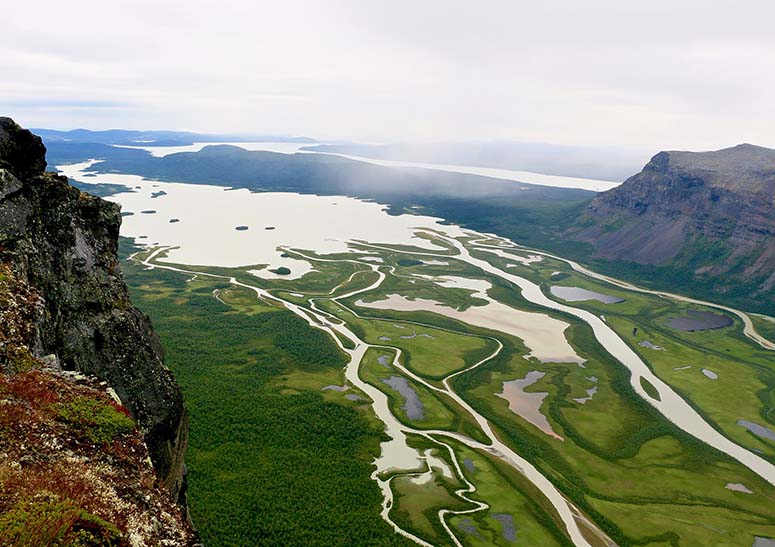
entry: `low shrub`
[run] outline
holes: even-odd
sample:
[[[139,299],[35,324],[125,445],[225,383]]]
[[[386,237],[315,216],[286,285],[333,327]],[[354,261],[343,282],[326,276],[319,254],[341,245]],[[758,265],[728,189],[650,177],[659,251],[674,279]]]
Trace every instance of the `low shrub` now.
[[[100,518],[85,511],[71,500],[61,500],[54,497],[49,499],[20,501],[10,510],[0,515],[0,544],[9,547],[36,547],[45,545],[51,547],[121,547],[126,543],[122,541],[120,532],[116,527]]]
[[[58,405],[57,414],[58,418],[78,429],[92,442],[98,444],[108,443],[120,435],[127,434],[134,430],[135,424],[127,415],[109,404],[89,397],[79,396],[69,402]]]

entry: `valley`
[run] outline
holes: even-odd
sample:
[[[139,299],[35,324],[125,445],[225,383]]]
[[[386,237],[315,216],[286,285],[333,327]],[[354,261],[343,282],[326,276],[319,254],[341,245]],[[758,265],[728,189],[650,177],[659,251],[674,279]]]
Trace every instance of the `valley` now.
[[[567,260],[517,245],[494,234],[478,233],[417,215],[386,215],[381,205],[348,198],[244,192],[103,174],[82,179],[81,166],[59,168],[86,184],[122,183],[135,191],[109,197],[137,214],[126,217],[122,234],[145,246],[126,253],[125,272],[137,304],[154,318],[192,411],[191,499],[195,521],[221,505],[206,489],[217,487],[227,499],[244,487],[221,473],[202,476],[214,454],[205,447],[238,422],[238,438],[269,425],[287,397],[310,400],[309,430],[300,435],[313,451],[359,429],[361,447],[339,448],[359,456],[321,470],[321,483],[334,486],[346,475],[371,500],[351,540],[333,537],[326,544],[379,544],[380,521],[408,541],[425,545],[673,545],[677,544],[752,545],[757,537],[775,537],[775,520],[768,508],[775,500],[775,444],[769,436],[775,379],[765,327],[770,320],[725,307],[661,295],[595,274]],[[210,382],[184,358],[194,323],[184,317],[199,318],[203,340],[220,333],[231,341],[212,354],[233,363],[216,376],[223,384],[205,389],[198,382]],[[228,384],[232,372],[249,384],[256,372],[270,391],[243,392],[238,399],[274,411],[251,420],[228,406],[212,415],[219,393],[242,388]],[[723,314],[732,324],[692,332],[671,327],[670,320],[693,315],[689,312]],[[289,355],[258,362],[250,333],[255,330],[285,337],[273,344]],[[322,404],[334,415],[352,416],[331,430],[327,442],[314,436],[329,429],[313,406]],[[564,301],[551,287],[577,288],[613,298]],[[286,514],[300,531],[284,544],[303,544],[306,515]],[[259,511],[242,525],[245,534],[267,529]],[[230,469],[238,475],[252,476],[255,463],[240,457]],[[203,517],[203,534],[217,545],[220,532]],[[249,323],[268,314],[277,319],[272,331]],[[357,492],[343,487],[341,507],[355,502]],[[197,429],[197,413],[202,425],[217,414],[220,427]],[[204,221],[213,206],[225,222]],[[349,212],[347,230],[337,223],[345,206]],[[258,462],[269,448],[256,443]],[[151,197],[163,186],[167,195]]]
[[[775,547],[775,139],[774,2],[466,2],[462,1],[100,2],[14,3],[3,19],[0,110],[0,547]]]
[[[774,2],[498,2],[400,1],[56,2],[14,3],[3,20],[0,110],[0,547],[775,547],[775,129]]]

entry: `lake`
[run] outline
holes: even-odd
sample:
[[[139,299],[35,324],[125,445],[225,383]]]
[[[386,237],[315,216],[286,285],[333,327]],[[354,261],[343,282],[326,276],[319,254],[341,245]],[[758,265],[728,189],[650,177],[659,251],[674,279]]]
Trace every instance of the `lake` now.
[[[415,235],[418,227],[441,230],[462,236],[462,229],[440,223],[441,219],[414,215],[387,215],[385,205],[342,196],[321,196],[290,193],[252,193],[246,189],[232,189],[216,186],[150,181],[134,175],[101,174],[83,179],[81,171],[93,162],[57,167],[65,176],[91,184],[105,183],[122,184],[134,189],[105,198],[121,204],[123,213],[136,213],[123,218],[121,234],[135,239],[145,236],[144,243],[173,247],[165,261],[184,264],[232,267],[256,265],[268,266],[255,272],[259,277],[293,279],[313,270],[309,261],[283,256],[282,245],[324,254],[349,252],[348,242],[357,239],[374,242],[413,246],[434,251],[444,250]],[[279,276],[267,270],[286,266],[292,273]],[[162,186],[166,195],[152,197]],[[147,214],[136,214],[143,211],[155,211]]]

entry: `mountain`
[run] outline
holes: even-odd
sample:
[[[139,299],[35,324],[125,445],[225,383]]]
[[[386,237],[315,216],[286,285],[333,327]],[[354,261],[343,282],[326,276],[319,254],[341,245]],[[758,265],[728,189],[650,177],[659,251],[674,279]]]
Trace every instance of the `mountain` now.
[[[481,142],[421,143],[413,144],[323,144],[303,147],[301,150],[350,155],[387,160],[474,166],[534,172],[553,175],[615,181],[623,181],[647,160],[648,155],[638,150],[612,147],[590,147],[504,141]]]
[[[666,267],[675,274],[676,281],[684,285],[691,284],[710,295],[727,296],[751,303],[755,309],[772,309],[775,299],[775,150],[747,144],[711,152],[660,152],[637,174],[618,187],[599,195],[592,200],[565,235],[590,244],[595,248],[593,258],[626,262],[648,267]]]
[[[71,187],[65,178],[46,171],[45,149],[40,139],[5,117],[0,119],[0,399],[0,513],[17,514],[14,522],[0,519],[0,544],[14,544],[14,529],[39,532],[49,525],[24,519],[64,519],[76,536],[85,527],[91,533],[119,538],[112,545],[128,545],[128,536],[139,534],[137,545],[188,545],[193,535],[174,502],[185,508],[185,468],[183,460],[188,440],[188,419],[178,384],[163,362],[162,348],[147,316],[132,306],[118,266],[117,241],[121,219],[119,207]],[[28,506],[40,500],[39,516]],[[48,544],[42,536],[26,544]],[[149,456],[153,469],[144,463]]]
[[[103,160],[86,170],[91,172],[136,174],[154,180],[244,188],[257,192],[293,192],[323,195],[341,195],[375,200],[388,205],[390,214],[417,213],[437,216],[477,230],[501,233],[527,244],[541,244],[549,234],[557,233],[556,224],[574,215],[576,210],[595,196],[594,192],[578,189],[550,187],[474,175],[415,168],[386,167],[327,154],[282,154],[259,151],[250,151],[227,145],[208,146],[197,152],[178,153],[156,158],[144,150],[125,149],[97,144],[53,143],[49,156],[55,164],[82,162],[90,158]],[[105,195],[126,189],[116,185],[88,189]]]
[[[97,144],[56,143],[51,145],[50,157],[57,163],[83,161],[90,158],[103,160],[87,170],[104,173],[131,173],[158,180],[240,187],[256,191],[288,191],[326,195],[348,195],[361,198],[385,200],[391,203],[442,197],[460,199],[492,198],[522,200],[542,199],[557,200],[581,200],[591,198],[595,193],[586,190],[559,188],[535,185],[481,176],[424,169],[386,167],[332,155],[320,154],[285,154],[261,151],[249,151],[231,145],[210,145],[197,152],[183,152],[154,158],[147,151],[126,149]]]
[[[39,128],[30,130],[41,137],[46,144],[63,142],[82,143],[96,143],[129,146],[182,146],[200,142],[267,142],[316,143],[315,139],[301,136],[261,135],[209,134],[179,131],[142,131],[117,129],[98,131],[79,129],[63,131]]]

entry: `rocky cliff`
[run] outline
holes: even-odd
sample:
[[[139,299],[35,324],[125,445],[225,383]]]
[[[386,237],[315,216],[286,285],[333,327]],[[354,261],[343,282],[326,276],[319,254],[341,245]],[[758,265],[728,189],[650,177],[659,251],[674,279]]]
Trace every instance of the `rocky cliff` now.
[[[71,187],[65,178],[46,171],[45,149],[40,139],[7,118],[0,118],[0,280],[4,284],[5,295],[0,295],[0,311],[3,315],[3,324],[0,328],[0,365],[5,373],[26,372],[31,368],[44,368],[56,376],[57,370],[76,371],[103,381],[113,390],[139,428],[161,485],[181,503],[184,499],[185,487],[183,458],[187,443],[187,417],[181,393],[175,379],[163,363],[162,349],[147,317],[132,306],[120,272],[116,251],[120,220],[119,207]]]
[[[718,296],[731,295],[743,300],[775,304],[775,150],[744,144],[732,148],[711,152],[661,152],[654,156],[641,172],[625,181],[621,186],[597,196],[567,233],[570,237],[592,243],[598,258],[631,262],[644,265],[665,266],[677,272],[684,272],[696,283],[704,284],[710,294]]]

